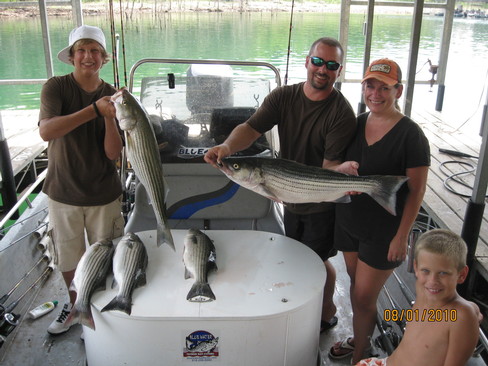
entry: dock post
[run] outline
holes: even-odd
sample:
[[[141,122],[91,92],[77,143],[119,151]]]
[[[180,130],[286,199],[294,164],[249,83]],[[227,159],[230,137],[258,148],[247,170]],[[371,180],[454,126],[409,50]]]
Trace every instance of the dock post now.
[[[488,99],[488,94],[483,113],[481,127],[482,125],[482,141],[480,149],[479,156],[474,185],[472,194],[467,206],[463,224],[461,236],[465,241],[468,247],[467,263],[471,270],[474,264],[477,245],[485,207],[485,202],[488,183],[488,117],[487,113]],[[471,290],[468,284],[472,281],[469,281],[473,275],[470,271],[468,278],[460,289],[460,294],[465,297],[470,295]]]
[[[436,101],[436,105],[435,110],[438,111],[442,111],[444,97],[445,85],[439,85],[438,88],[438,92]]]
[[[7,140],[4,134],[2,119],[0,112],[0,172],[2,179],[0,189],[1,194],[4,208],[7,213],[10,209],[17,203],[17,198],[14,178],[10,155],[8,147]]]

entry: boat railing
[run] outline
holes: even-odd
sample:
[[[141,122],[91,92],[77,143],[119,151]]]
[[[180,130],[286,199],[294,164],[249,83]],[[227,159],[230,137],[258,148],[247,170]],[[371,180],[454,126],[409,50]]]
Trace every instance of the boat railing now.
[[[148,63],[155,63],[178,64],[205,64],[239,66],[258,66],[265,67],[270,69],[274,72],[275,76],[276,85],[281,87],[281,78],[279,70],[271,64],[266,62],[252,61],[212,60],[190,59],[173,59],[151,58],[145,58],[136,62],[131,68],[129,76],[129,91],[133,92],[132,91],[133,86],[134,82],[134,75],[137,69],[142,65]]]
[[[2,237],[4,233],[6,223],[18,214],[18,210],[22,204],[26,203],[28,207],[32,207],[30,200],[30,196],[39,185],[43,182],[45,178],[47,173],[47,168],[38,175],[36,180],[26,189],[18,199],[16,204],[9,210],[5,216],[1,219],[0,224],[0,237]]]

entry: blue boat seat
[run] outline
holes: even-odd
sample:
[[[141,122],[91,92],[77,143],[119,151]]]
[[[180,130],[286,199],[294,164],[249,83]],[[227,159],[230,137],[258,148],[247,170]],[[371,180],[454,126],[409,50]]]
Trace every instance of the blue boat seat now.
[[[231,181],[217,169],[206,163],[200,163],[192,164],[183,163],[179,164],[163,164],[164,175],[169,190],[167,195],[166,204],[170,227],[174,229],[184,229],[193,228],[219,230],[257,230],[284,234],[280,206],[274,202],[247,189],[243,188]],[[156,229],[156,219],[143,185],[139,183],[136,188],[134,208],[131,213],[125,231],[139,231]]]

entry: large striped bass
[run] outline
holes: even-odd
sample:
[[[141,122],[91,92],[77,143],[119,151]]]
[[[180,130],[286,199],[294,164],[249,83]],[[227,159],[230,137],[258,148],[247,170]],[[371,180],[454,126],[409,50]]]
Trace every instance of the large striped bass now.
[[[279,159],[259,157],[227,157],[222,159],[220,170],[231,180],[248,189],[278,202],[289,203],[335,202],[350,202],[350,197],[345,193],[350,192],[359,192],[366,193],[393,215],[396,215],[396,192],[408,178],[404,176],[353,176],[318,167],[309,166],[285,159]]]
[[[73,280],[70,286],[70,290],[76,291],[77,295],[75,302],[66,321],[67,326],[79,323],[95,330],[95,326],[92,314],[90,302],[91,297],[94,292],[99,289],[105,289],[106,279],[111,266],[112,258],[114,251],[112,240],[107,239],[97,242],[89,246],[78,263]]]
[[[185,266],[185,279],[192,277],[195,281],[190,290],[187,296],[187,300],[194,302],[205,302],[215,300],[215,296],[208,283],[208,273],[213,270],[217,270],[215,246],[208,236],[197,229],[189,229],[184,241],[183,261]]]
[[[146,270],[148,262],[148,257],[146,249],[142,241],[136,234],[130,232],[123,236],[117,245],[115,251],[113,258],[113,266],[114,280],[113,285],[118,285],[118,293],[101,311],[117,310],[122,311],[129,315],[131,314],[132,304],[132,293],[134,289],[146,284]]]
[[[158,146],[154,131],[148,115],[141,103],[126,89],[122,89],[111,97],[116,109],[116,116],[119,122],[121,129],[125,131],[126,147],[128,158],[137,177],[141,181],[147,192],[157,220],[157,246],[159,247],[165,242],[175,251],[173,239],[167,220],[165,200],[166,188]]]

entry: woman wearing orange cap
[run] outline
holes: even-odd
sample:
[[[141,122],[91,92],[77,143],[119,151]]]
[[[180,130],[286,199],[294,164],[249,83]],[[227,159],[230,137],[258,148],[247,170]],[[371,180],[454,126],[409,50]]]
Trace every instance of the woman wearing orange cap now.
[[[382,287],[395,268],[406,258],[408,236],[419,211],[425,190],[430,156],[429,143],[419,126],[399,110],[398,101],[402,94],[401,71],[397,63],[389,59],[379,59],[370,64],[362,81],[363,95],[369,111],[358,116],[358,128],[356,136],[346,152],[346,160],[358,162],[358,175],[403,175],[409,177],[407,183],[402,186],[397,194],[396,216],[390,214],[379,205],[368,195],[352,195],[350,204],[339,204],[336,208],[335,247],[343,252],[347,270],[351,282],[350,293],[353,314],[353,326],[354,336],[335,343],[329,352],[329,357],[336,359],[351,356],[353,365],[365,357],[369,347],[369,338],[373,333],[377,314],[376,303]]]

